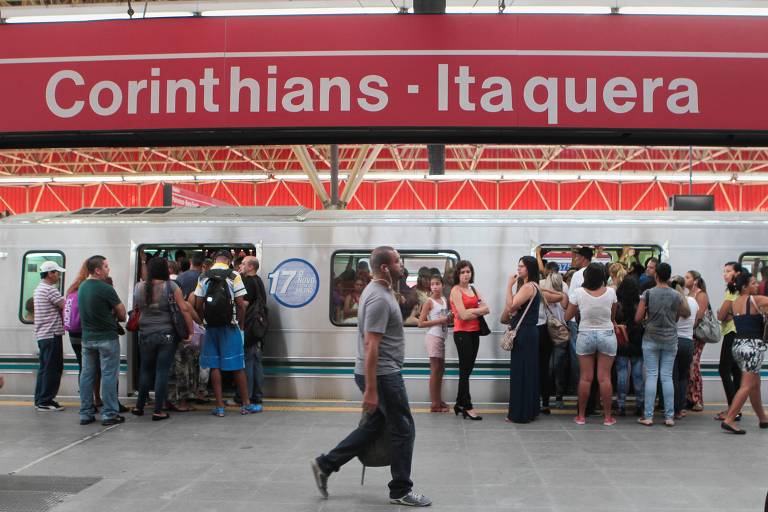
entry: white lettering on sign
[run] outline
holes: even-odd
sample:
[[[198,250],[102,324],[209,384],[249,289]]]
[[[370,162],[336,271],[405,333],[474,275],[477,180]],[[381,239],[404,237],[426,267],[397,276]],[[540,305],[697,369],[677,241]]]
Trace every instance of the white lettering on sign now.
[[[504,116],[513,111],[541,114],[548,125],[558,125],[564,115],[599,113],[620,116],[631,114],[660,114],[688,115],[700,113],[699,85],[693,79],[685,77],[639,77],[617,76],[603,78],[563,76],[507,76],[476,72],[471,65],[438,63],[431,77],[437,84],[407,82],[404,86],[380,74],[368,74],[361,77],[329,76],[286,76],[276,64],[245,70],[240,66],[230,66],[223,81],[213,67],[203,67],[197,76],[164,76],[160,67],[151,67],[146,74],[125,81],[93,80],[83,71],[68,69],[58,71],[51,76],[45,89],[45,100],[49,111],[57,117],[67,119],[90,113],[104,117],[121,114],[138,115],[189,114],[207,112],[249,113],[276,112],[287,114],[318,112],[380,112],[393,105],[392,84],[398,87],[397,102],[417,98],[420,106],[431,105],[439,112],[465,112],[488,113]]]

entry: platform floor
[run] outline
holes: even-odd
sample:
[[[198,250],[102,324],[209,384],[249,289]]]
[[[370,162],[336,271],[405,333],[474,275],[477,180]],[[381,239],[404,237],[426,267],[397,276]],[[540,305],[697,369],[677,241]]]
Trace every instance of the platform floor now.
[[[36,413],[30,404],[14,401],[0,402],[0,474],[14,473],[3,485],[24,484],[29,476],[101,478],[77,494],[62,494],[47,509],[55,512],[256,511],[392,511],[398,508],[387,503],[388,468],[368,468],[365,485],[360,486],[361,466],[355,459],[330,478],[328,501],[319,497],[310,472],[309,459],[331,448],[355,426],[359,412],[358,404],[268,402],[264,413],[242,417],[232,408],[224,419],[211,416],[207,407],[160,422],[128,415],[126,423],[117,427],[79,426],[75,403],[60,413]],[[599,418],[590,418],[587,426],[574,425],[571,413],[554,414],[528,425],[506,425],[501,406],[486,406],[483,422],[464,421],[450,414],[431,414],[415,405],[417,434],[412,476],[417,490],[433,498],[435,511],[666,511],[714,510],[732,512],[763,510],[768,488],[768,430],[757,429],[757,418],[746,412],[742,425],[749,433],[743,437],[724,434],[712,417],[715,409],[689,415],[673,429],[659,425],[649,428],[635,424],[634,417],[621,418],[615,427],[603,427]],[[4,506],[0,485],[0,512],[19,512],[8,499]]]

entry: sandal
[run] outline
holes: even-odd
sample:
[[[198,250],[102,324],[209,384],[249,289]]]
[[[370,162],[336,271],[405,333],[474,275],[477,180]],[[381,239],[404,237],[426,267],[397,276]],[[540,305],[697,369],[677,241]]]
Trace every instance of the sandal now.
[[[664,424],[668,427],[673,427],[675,426],[675,422],[674,419],[665,419]]]
[[[134,407],[134,408],[131,409],[131,414],[135,416],[142,416],[144,415],[144,411],[143,409],[139,409]]]
[[[171,402],[167,402],[166,405],[165,409],[169,411],[180,412],[180,413],[187,412],[195,411],[196,409],[195,408],[190,406],[184,407],[182,408]]]
[[[759,428],[764,429],[768,429],[768,422],[759,422]]]
[[[154,413],[152,416],[152,421],[158,421],[165,420],[170,418],[170,416],[168,413],[162,414]]]
[[[638,418],[637,423],[649,427],[653,426],[653,420],[644,418],[640,417],[642,418]]]
[[[616,424],[617,422],[618,421],[614,418],[612,417],[608,419],[606,419],[604,420],[603,425],[606,426],[612,426]]]
[[[213,415],[219,417],[224,417],[225,415],[225,408],[223,407],[215,407],[212,412]]]
[[[742,429],[738,429],[728,424],[724,421],[720,423],[720,425],[722,429],[737,435],[741,435],[746,434],[746,431]]]
[[[727,411],[722,411],[717,414],[712,418],[717,421],[721,421],[721,422],[725,420],[725,417],[727,413]]]
[[[703,411],[703,405],[699,403],[695,404],[691,407],[691,410],[695,412],[699,412]]]
[[[584,417],[575,416],[573,420],[575,424],[580,425],[585,425],[586,423],[586,418]]]

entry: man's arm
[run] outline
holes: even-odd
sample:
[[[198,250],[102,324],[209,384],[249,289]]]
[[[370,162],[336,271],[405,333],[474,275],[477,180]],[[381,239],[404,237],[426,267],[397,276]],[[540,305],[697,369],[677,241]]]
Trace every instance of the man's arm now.
[[[240,296],[235,298],[237,316],[238,324],[241,330],[244,330],[244,322],[247,305],[244,296]]]
[[[125,305],[122,302],[114,306],[114,311],[118,321],[122,322],[126,320],[127,317]]]
[[[371,413],[375,412],[378,406],[377,379],[377,368],[379,356],[379,346],[382,339],[382,334],[365,331],[364,335],[365,353],[364,365],[365,377],[365,387],[363,397],[363,408],[364,412]]]

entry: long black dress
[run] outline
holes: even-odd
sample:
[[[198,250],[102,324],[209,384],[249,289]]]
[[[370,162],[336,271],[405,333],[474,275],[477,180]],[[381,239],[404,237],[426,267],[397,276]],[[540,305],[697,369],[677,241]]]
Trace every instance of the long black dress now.
[[[508,419],[516,423],[527,423],[535,419],[539,413],[539,366],[538,362],[539,352],[539,334],[537,326],[541,294],[537,292],[529,309],[518,330],[517,336],[510,357],[510,387]],[[524,303],[510,321],[512,327],[516,326],[528,303]]]

